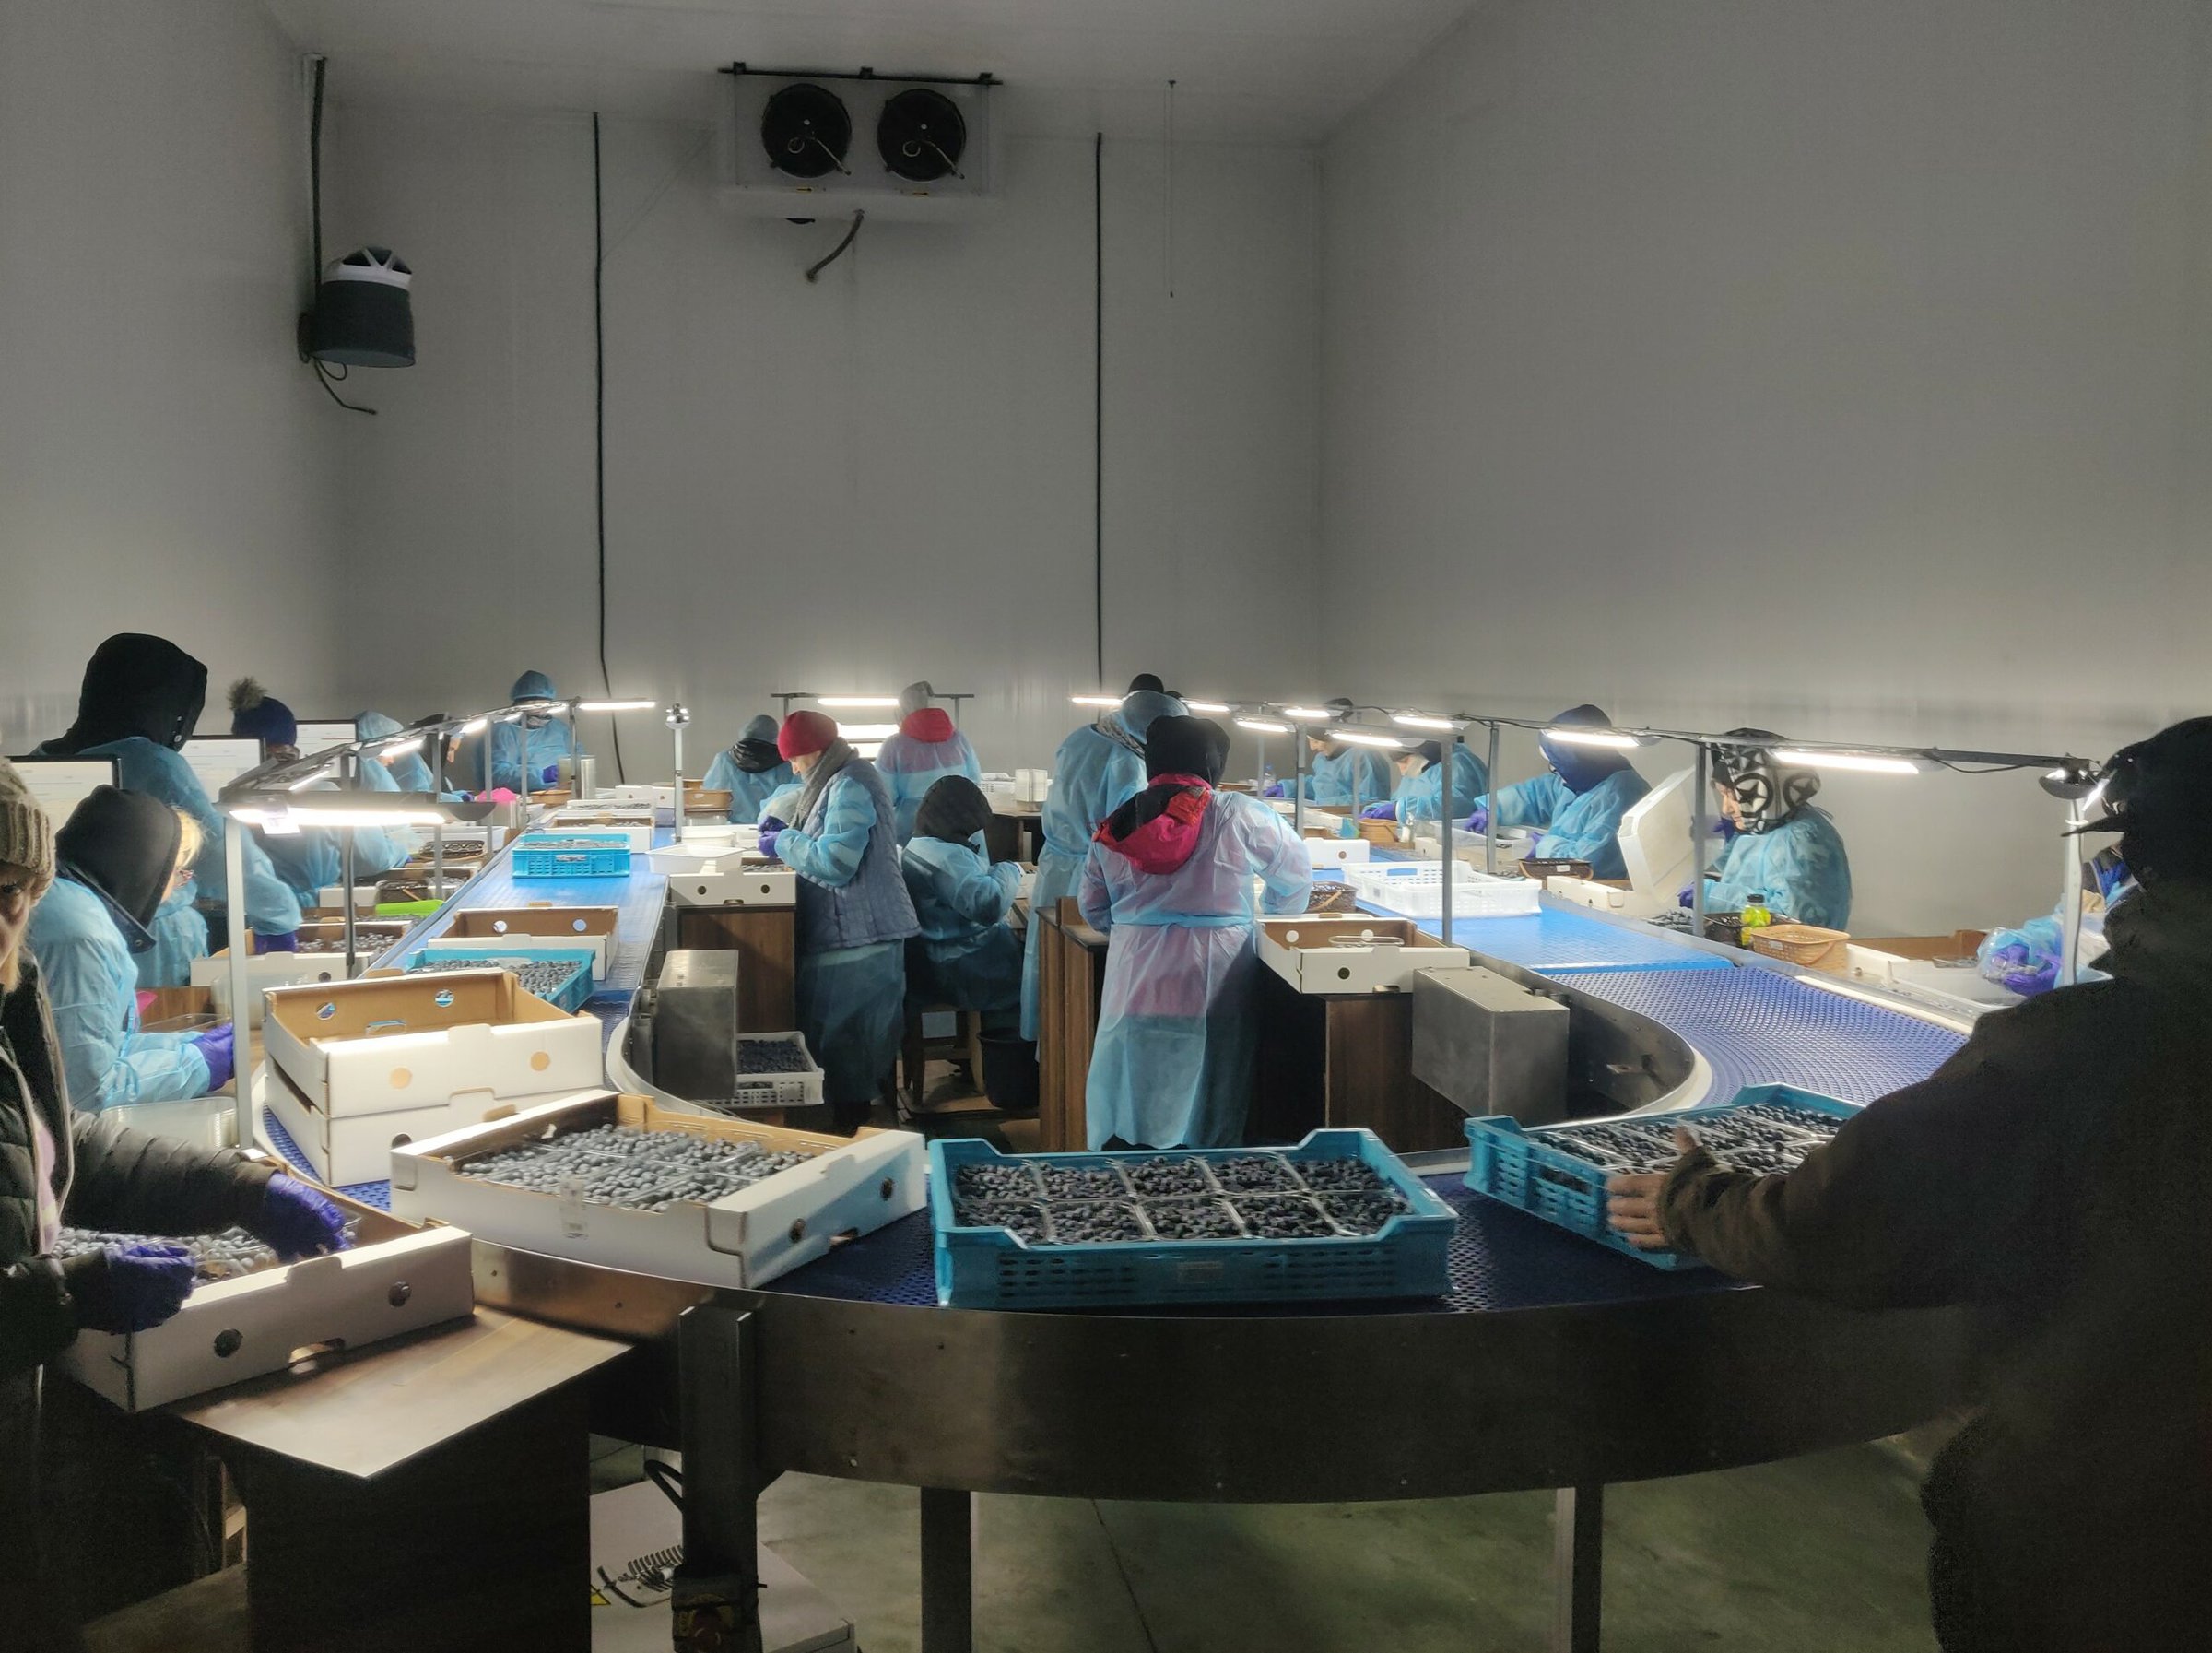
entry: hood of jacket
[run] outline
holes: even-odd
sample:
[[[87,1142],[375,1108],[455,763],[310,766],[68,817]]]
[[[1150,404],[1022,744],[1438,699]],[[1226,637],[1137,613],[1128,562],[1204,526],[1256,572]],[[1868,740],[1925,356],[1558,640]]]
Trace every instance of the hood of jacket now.
[[[102,785],[97,788],[78,806],[56,835],[56,851],[63,873],[100,894],[129,925],[123,926],[127,938],[151,925],[175,870],[182,827],[174,810],[155,797]]]
[[[957,730],[949,714],[938,708],[926,706],[903,715],[899,726],[900,733],[909,738],[930,744],[938,744],[950,740]]]
[[[1202,835],[1206,815],[1215,797],[1212,786],[1204,777],[1187,774],[1162,774],[1110,815],[1096,832],[1096,841],[1147,873],[1162,874],[1177,871],[1194,855]]]
[[[2098,969],[2115,977],[2204,998],[2212,998],[2212,885],[2192,880],[2137,886],[2110,907],[2103,926],[2110,950],[2098,962]]]
[[[100,643],[84,671],[76,719],[64,736],[47,745],[65,755],[135,736],[175,750],[194,730],[205,702],[207,679],[206,667],[165,639],[144,634],[121,632]]]

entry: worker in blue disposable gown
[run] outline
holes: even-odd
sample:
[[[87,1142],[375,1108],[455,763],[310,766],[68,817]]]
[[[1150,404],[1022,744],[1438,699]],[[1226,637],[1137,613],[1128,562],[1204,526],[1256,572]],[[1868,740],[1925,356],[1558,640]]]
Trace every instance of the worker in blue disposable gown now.
[[[1383,749],[1343,740],[1326,729],[1305,735],[1310,757],[1304,782],[1306,800],[1324,809],[1363,811],[1369,804],[1392,797],[1396,784]],[[1349,717],[1357,708],[1349,699],[1339,697],[1324,703],[1339,717]],[[1292,796],[1289,784],[1278,781],[1268,785],[1264,796],[1279,798]]]
[[[318,904],[321,890],[341,884],[345,877],[345,832],[352,832],[355,853],[354,874],[357,880],[370,880],[406,860],[413,844],[406,829],[360,826],[348,829],[308,827],[286,833],[257,826],[253,830],[278,877],[293,891],[303,909]],[[296,715],[252,677],[234,681],[228,695],[232,710],[231,734],[261,740],[265,760],[290,761],[300,757]],[[335,778],[315,785],[315,793],[336,790]],[[376,789],[364,773],[363,789]],[[310,802],[308,791],[300,792],[302,803]]]
[[[559,763],[574,756],[573,737],[568,723],[554,712],[560,700],[552,679],[543,672],[531,670],[517,678],[511,694],[511,706],[524,709],[522,718],[494,724],[489,732],[489,786],[524,794],[551,787],[559,782]]]
[[[116,1104],[191,1099],[220,1087],[232,1078],[232,1030],[229,1023],[197,1035],[141,1032],[133,952],[151,948],[150,922],[171,887],[187,879],[197,825],[189,816],[151,797],[101,785],[82,801],[56,835],[58,871],[54,885],[33,913],[28,943],[43,976],[64,1058],[70,1099],[78,1111],[98,1112]]]
[[[1226,732],[1210,720],[1182,716],[1154,721],[1147,741],[1147,785],[1105,818],[1084,868],[1079,900],[1086,922],[1112,937],[1087,1092],[1088,1141],[1094,1151],[1116,1143],[1160,1148],[1230,1146],[1241,1141],[1248,1113],[1258,1035],[1253,880],[1264,880],[1264,910],[1270,915],[1303,913],[1312,886],[1312,860],[1288,823],[1259,801],[1215,790],[1230,747]]]
[[[378,791],[430,794],[438,792],[433,773],[419,742],[414,750],[405,750],[405,741],[393,746],[363,751],[360,769],[364,785]],[[365,742],[384,740],[402,734],[404,727],[395,718],[372,711],[362,711],[354,719],[357,740]],[[459,796],[451,790],[441,795],[451,799]]]
[[[956,774],[937,781],[918,808],[915,832],[901,851],[901,867],[921,933],[909,948],[908,992],[911,998],[982,1013],[986,1032],[1012,1033],[1018,1024],[1022,968],[1022,943],[1006,921],[1020,888],[1020,869],[1013,862],[992,864],[983,837],[992,814],[987,798],[974,781]]]
[[[1144,740],[1152,723],[1161,716],[1184,714],[1183,704],[1155,688],[1133,688],[1119,705],[1066,738],[1055,753],[1051,787],[1041,809],[1042,841],[1030,909],[1033,915],[1054,912],[1062,898],[1075,893],[1093,836],[1105,817],[1145,785]],[[1027,927],[1023,980],[1021,1037],[1034,1042],[1040,1034],[1039,985],[1041,963],[1039,925],[1033,921]],[[1136,681],[1159,682],[1147,674]]]
[[[1470,832],[1484,833],[1494,820],[1498,828],[1535,828],[1541,833],[1534,852],[1535,858],[1587,861],[1595,879],[1621,879],[1627,875],[1617,835],[1621,819],[1649,790],[1649,785],[1618,750],[1563,741],[1547,734],[1539,743],[1552,773],[1505,788],[1478,801],[1466,824]],[[1551,723],[1554,728],[1610,728],[1606,714],[1593,705],[1581,705],[1561,714]]]
[[[297,895],[280,878],[250,833],[241,846],[244,881],[242,924],[228,891],[222,820],[179,750],[197,726],[206,687],[206,667],[166,640],[146,634],[122,633],[105,639],[86,666],[76,720],[68,731],[37,749],[37,756],[115,757],[122,787],[157,798],[194,817],[203,834],[191,876],[170,895],[151,922],[152,948],[137,955],[138,982],[147,989],[188,986],[191,962],[209,952],[207,925],[195,904],[201,898],[230,906],[231,931],[250,927],[263,951],[295,945],[301,915]]]
[[[781,858],[798,874],[796,1009],[800,1030],[825,1072],[824,1096],[838,1129],[849,1133],[860,1125],[894,1068],[904,1031],[905,941],[918,932],[914,909],[900,871],[890,800],[879,774],[841,736],[832,718],[806,710],[787,719],[779,734],[780,753],[797,770],[804,785],[790,826],[762,830],[762,853]]]
[[[1821,781],[1811,769],[1786,767],[1777,762],[1772,747],[1716,747],[1712,762],[1723,816],[1732,835],[1707,883],[1706,906],[1710,912],[1736,912],[1759,895],[1777,917],[1840,930],[1847,929],[1852,900],[1852,877],[1844,844],[1828,813],[1810,805]],[[1741,727],[1728,732],[1734,737],[1779,742],[1772,731]]]
[[[1446,810],[1454,821],[1472,810],[1489,785],[1486,766],[1462,744],[1452,745],[1448,767],[1443,744],[1431,740],[1398,753],[1394,765],[1399,777],[1395,797],[1366,807],[1362,811],[1363,818],[1404,821],[1441,821]],[[1451,775],[1450,796],[1445,799],[1443,785],[1447,766]]]
[[[902,844],[912,837],[920,803],[938,780],[954,773],[980,783],[982,770],[972,746],[943,710],[932,705],[933,686],[923,680],[908,686],[900,698],[901,719],[897,732],[884,740],[875,761],[894,801],[899,836]]]
[[[749,720],[736,743],[715,756],[701,783],[705,791],[727,791],[732,797],[726,818],[732,823],[755,824],[760,820],[764,804],[777,792],[796,783],[795,772],[781,756],[777,744],[778,726],[774,718],[765,714]]]

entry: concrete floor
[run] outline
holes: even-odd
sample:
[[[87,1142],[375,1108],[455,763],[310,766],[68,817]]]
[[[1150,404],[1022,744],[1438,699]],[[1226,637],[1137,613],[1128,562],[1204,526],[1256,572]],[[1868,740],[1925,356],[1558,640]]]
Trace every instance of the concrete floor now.
[[[976,1642],[984,1653],[1544,1653],[1549,1624],[1550,1494],[1541,1493],[1381,1505],[1196,1506],[988,1497],[980,1500]],[[1915,1501],[1916,1473],[1900,1454],[1872,1446],[1746,1470],[1611,1489],[1606,1513],[1606,1647],[1611,1653],[1678,1653],[1735,1648],[1817,1653],[1931,1653],[1923,1571],[1926,1531]],[[864,1653],[909,1653],[919,1647],[916,1495],[910,1490],[790,1476],[762,1501],[762,1537],[857,1623]]]

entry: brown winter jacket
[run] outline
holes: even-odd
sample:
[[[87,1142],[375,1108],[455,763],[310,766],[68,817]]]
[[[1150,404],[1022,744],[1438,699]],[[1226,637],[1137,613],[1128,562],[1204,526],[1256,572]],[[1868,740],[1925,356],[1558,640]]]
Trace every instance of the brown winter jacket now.
[[[1661,1214],[1670,1242],[1739,1277],[1865,1307],[1966,1305],[1984,1325],[1986,1408],[1932,1470],[1925,1500],[1936,1529],[1936,1617],[1947,1646],[2139,1653],[2201,1645],[2212,1614],[2212,889],[2172,886],[2139,891],[2108,919],[2110,980],[2061,990],[1981,1021],[1968,1043],[1930,1079],[1875,1103],[1787,1177],[1725,1171],[1700,1151],[1685,1156],[1665,1180]]]

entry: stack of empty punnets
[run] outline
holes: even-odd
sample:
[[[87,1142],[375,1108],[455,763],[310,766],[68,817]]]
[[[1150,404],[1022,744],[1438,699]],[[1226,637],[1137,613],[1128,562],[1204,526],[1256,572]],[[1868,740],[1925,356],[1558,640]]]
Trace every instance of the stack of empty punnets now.
[[[263,1035],[270,1059],[262,1072],[261,1099],[325,1182],[347,1185],[385,1180],[394,1145],[448,1132],[501,1110],[598,1088],[603,1084],[602,1024],[589,1015],[571,1014],[528,993],[505,971],[490,969],[384,977],[272,990]]]

